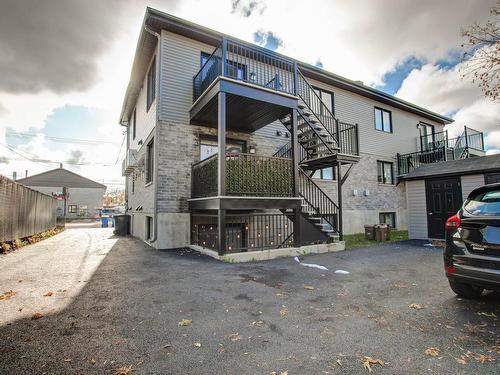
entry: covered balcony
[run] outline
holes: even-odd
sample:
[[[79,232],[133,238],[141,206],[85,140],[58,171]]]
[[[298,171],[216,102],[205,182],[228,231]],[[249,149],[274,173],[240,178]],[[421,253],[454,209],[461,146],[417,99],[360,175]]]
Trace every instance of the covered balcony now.
[[[226,153],[224,158],[225,164],[225,173],[220,177],[219,172],[219,155],[215,154],[208,158],[192,165],[192,192],[189,202],[191,210],[234,209],[287,209],[300,207],[300,200],[294,192],[294,172],[292,159],[277,157],[270,157],[244,153]],[[219,177],[225,190],[223,195],[219,195]]]
[[[218,93],[222,92],[226,94],[226,113],[228,124],[228,130],[235,130],[251,132],[274,121],[281,119],[293,108],[297,107],[298,99],[296,95],[296,76],[297,68],[294,62],[257,46],[251,47],[235,41],[224,39],[211,55],[205,59],[200,70],[193,78],[193,104],[190,110],[191,124],[216,127],[218,119]]]

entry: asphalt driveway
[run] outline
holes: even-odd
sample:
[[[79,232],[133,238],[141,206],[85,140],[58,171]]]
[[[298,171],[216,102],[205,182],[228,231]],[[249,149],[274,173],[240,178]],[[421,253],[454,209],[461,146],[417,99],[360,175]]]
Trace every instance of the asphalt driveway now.
[[[52,238],[0,257],[0,293],[10,292],[0,302],[0,374],[114,374],[119,367],[132,368],[131,374],[265,374],[285,372],[289,374],[347,374],[368,373],[361,362],[365,356],[383,360],[384,366],[373,364],[373,374],[450,374],[463,373],[494,374],[500,372],[500,295],[491,292],[478,301],[458,300],[450,290],[443,274],[440,249],[427,247],[418,242],[407,242],[306,257],[303,261],[326,266],[328,271],[302,266],[289,258],[250,264],[225,264],[189,251],[156,251],[133,238],[115,238],[110,229],[80,227],[70,229]],[[347,270],[349,275],[336,274],[334,270]],[[186,326],[178,325],[184,318]]]

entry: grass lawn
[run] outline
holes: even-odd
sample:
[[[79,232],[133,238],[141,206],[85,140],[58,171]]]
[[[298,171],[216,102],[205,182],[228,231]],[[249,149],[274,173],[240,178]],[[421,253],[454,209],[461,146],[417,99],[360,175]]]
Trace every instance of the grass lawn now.
[[[383,242],[378,242],[374,240],[369,240],[365,239],[365,234],[361,233],[348,235],[344,235],[344,238],[346,249],[352,249],[361,247],[365,247],[377,245],[385,243],[401,241],[408,239],[408,231],[390,231],[390,240]]]

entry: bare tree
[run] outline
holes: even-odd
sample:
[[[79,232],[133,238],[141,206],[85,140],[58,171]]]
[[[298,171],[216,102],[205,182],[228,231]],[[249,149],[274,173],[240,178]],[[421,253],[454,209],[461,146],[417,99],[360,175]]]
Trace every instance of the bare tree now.
[[[500,6],[500,0],[497,0],[497,5],[492,7],[490,11],[492,18],[483,25],[476,23],[461,32],[464,39],[462,46],[463,50],[461,72],[463,78],[472,79],[472,83],[477,83],[482,90],[485,96],[494,101],[500,100]]]

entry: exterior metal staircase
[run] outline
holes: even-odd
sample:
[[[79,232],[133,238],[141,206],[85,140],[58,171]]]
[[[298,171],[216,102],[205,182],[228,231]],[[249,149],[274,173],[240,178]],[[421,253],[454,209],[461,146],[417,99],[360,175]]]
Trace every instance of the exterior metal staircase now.
[[[320,234],[318,242],[324,241],[329,242],[338,240],[340,236],[339,219],[339,206],[310,178],[315,170],[327,167],[332,167],[334,163],[351,164],[358,162],[357,125],[342,123],[338,121],[304,77],[299,70],[297,84],[297,94],[299,98],[297,119],[298,141],[301,146],[299,164],[300,168],[299,185],[299,193],[302,200],[301,215],[304,220]],[[273,155],[279,157],[292,158],[292,145],[289,141]],[[291,114],[287,114],[284,118],[280,119],[282,123],[290,132],[293,131]],[[290,209],[283,211],[290,219],[294,213]]]

